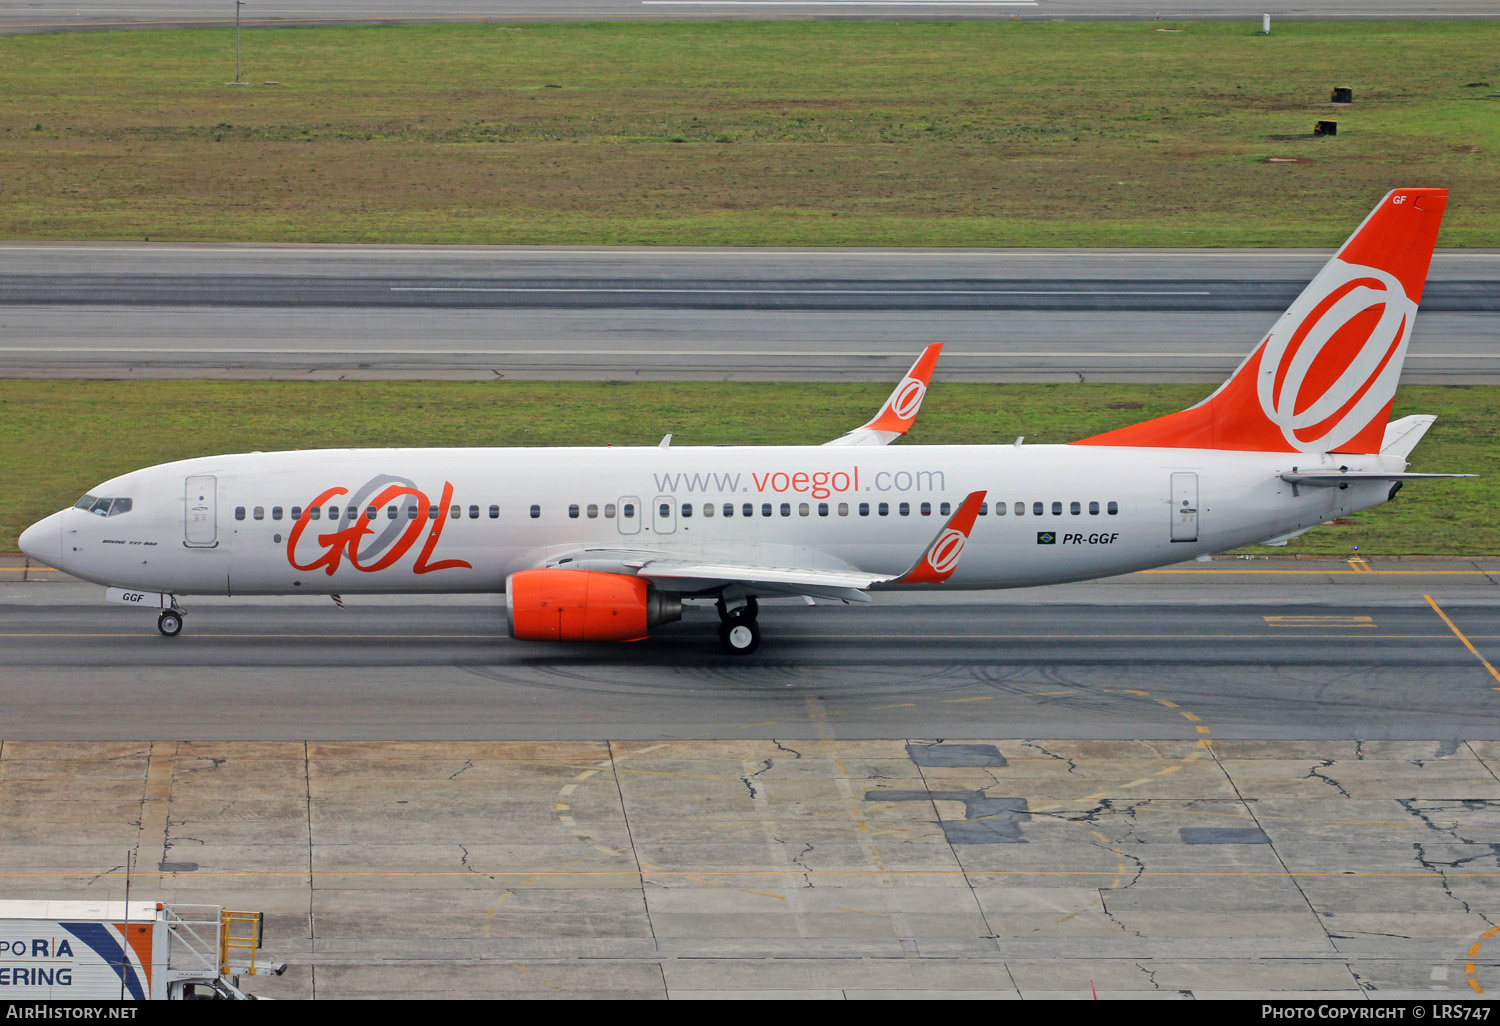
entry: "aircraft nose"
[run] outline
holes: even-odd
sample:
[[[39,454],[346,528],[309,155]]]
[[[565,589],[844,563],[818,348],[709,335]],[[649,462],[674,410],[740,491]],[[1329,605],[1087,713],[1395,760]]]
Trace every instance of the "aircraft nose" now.
[[[33,559],[54,568],[61,569],[63,552],[61,523],[63,514],[59,512],[47,517],[27,528],[20,536],[18,542],[21,551]]]

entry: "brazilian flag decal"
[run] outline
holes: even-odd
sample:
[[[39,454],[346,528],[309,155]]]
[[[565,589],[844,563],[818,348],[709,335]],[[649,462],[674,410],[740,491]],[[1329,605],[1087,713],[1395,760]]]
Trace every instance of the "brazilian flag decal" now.
[[[1037,532],[1037,544],[1042,545],[1049,545],[1056,544],[1056,532]]]

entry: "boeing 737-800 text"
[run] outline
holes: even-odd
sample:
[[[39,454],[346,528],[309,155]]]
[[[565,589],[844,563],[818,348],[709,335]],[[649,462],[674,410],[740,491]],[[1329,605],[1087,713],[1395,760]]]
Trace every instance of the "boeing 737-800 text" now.
[[[111,599],[160,608],[160,633],[175,636],[184,624],[178,595],[506,592],[510,635],[535,641],[629,641],[681,617],[684,600],[716,604],[721,644],[733,654],[758,647],[757,599],[798,596],[854,601],[897,588],[996,589],[1088,579],[1153,567],[1252,543],[1280,540],[1391,498],[1408,478],[1438,476],[1406,473],[1407,457],[1435,418],[1420,415],[1387,422],[1446,201],[1446,190],[1408,187],[1388,194],[1221,388],[1191,409],[1063,445],[885,446],[905,433],[918,411],[941,347],[930,345],[871,422],[824,446],[726,447],[659,447],[322,450],[200,457],[118,476],[25,531],[19,543],[28,555],[108,588]]]

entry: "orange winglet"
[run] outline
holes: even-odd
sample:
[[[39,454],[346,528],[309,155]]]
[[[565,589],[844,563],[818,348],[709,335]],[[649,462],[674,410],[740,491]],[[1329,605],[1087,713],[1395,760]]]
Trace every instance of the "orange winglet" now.
[[[875,417],[863,426],[864,430],[881,431],[904,434],[916,419],[942,349],[943,343],[935,343],[927,346],[903,379],[896,387]]]
[[[948,580],[956,570],[962,553],[986,495],[986,491],[977,491],[969,494],[928,546],[922,555],[905,574],[888,583],[893,584],[940,584]]]

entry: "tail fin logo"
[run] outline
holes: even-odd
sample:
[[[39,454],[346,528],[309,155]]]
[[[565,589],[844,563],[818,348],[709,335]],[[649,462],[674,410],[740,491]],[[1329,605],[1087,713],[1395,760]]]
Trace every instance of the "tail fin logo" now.
[[[888,410],[901,421],[908,421],[915,417],[925,396],[926,386],[924,382],[912,377],[906,377],[889,401]]]
[[[1260,359],[1257,391],[1262,410],[1294,450],[1327,453],[1347,444],[1383,412],[1394,396],[1417,307],[1395,276],[1375,268],[1337,261],[1324,272],[1327,288],[1320,297],[1303,296],[1267,339]]]
[[[958,564],[967,540],[966,534],[956,529],[950,528],[931,546],[926,560],[929,567],[934,573],[944,576],[951,574]]]

